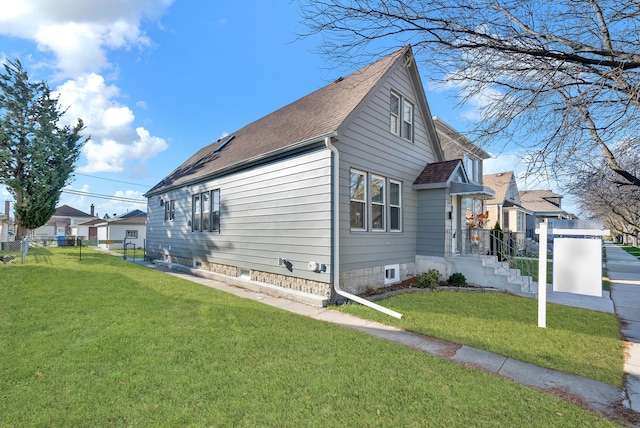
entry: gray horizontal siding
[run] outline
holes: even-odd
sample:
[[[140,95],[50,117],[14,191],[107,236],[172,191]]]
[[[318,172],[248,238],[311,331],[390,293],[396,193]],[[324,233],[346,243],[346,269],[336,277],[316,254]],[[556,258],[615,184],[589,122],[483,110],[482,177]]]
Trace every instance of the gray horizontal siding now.
[[[446,189],[442,189],[422,190],[418,191],[418,233],[416,249],[417,254],[424,255],[443,256],[446,242],[447,234],[445,226],[445,216],[450,203],[448,199]]]
[[[164,222],[164,208],[158,205],[157,197],[149,199],[148,228],[148,246],[154,250],[161,249],[173,255],[239,267],[243,269],[254,269],[328,282],[331,269],[331,153],[327,150],[317,150],[215,179],[209,182],[169,192],[164,199],[176,199],[176,221]],[[191,198],[194,193],[220,188],[221,200],[221,232],[192,232],[187,223],[191,217]],[[320,262],[328,266],[327,273],[314,273],[307,270],[308,261]],[[280,257],[288,260],[293,264],[294,272],[290,272],[275,262]]]
[[[403,67],[397,67],[389,79],[384,80],[368,98],[366,103],[341,133],[339,141],[335,144],[340,153],[340,270],[345,271],[401,263],[414,263],[416,251],[416,241],[418,237],[418,212],[417,193],[411,187],[414,180],[424,168],[426,164],[436,160],[424,123],[423,112],[419,110],[418,97],[413,88],[407,72]],[[351,168],[382,176],[402,182],[402,232],[350,231],[350,215],[349,175]],[[412,143],[389,132],[389,97],[392,90],[404,96],[414,104],[414,139]],[[370,212],[366,215],[370,220]]]

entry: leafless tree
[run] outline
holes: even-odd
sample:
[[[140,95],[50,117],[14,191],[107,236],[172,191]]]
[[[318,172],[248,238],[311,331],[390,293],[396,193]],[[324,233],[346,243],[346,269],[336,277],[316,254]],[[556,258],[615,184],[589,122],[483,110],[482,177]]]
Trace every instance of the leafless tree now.
[[[633,244],[637,246],[637,238],[640,231],[640,188],[636,186],[625,186],[617,183],[617,178],[611,170],[606,167],[605,161],[601,159],[597,164],[584,163],[579,170],[575,172],[573,181],[566,186],[566,190],[577,197],[580,209],[592,217],[602,219],[614,235],[632,236]],[[634,150],[628,150],[635,145],[634,140],[625,140],[614,145],[613,150],[622,166],[633,175],[640,175],[640,155]]]
[[[555,173],[567,172],[583,161],[599,156],[614,173],[618,184],[640,186],[640,177],[623,168],[611,149],[611,144],[640,132],[640,73],[640,3],[636,0],[559,0],[555,1],[497,0],[299,0],[305,30],[301,36],[321,35],[324,41],[318,49],[334,60],[363,59],[363,55],[378,56],[404,45],[411,44],[417,59],[426,66],[429,76],[456,90],[463,103],[482,99],[481,118],[474,137],[479,144],[499,140],[526,148],[531,171],[543,169]]]

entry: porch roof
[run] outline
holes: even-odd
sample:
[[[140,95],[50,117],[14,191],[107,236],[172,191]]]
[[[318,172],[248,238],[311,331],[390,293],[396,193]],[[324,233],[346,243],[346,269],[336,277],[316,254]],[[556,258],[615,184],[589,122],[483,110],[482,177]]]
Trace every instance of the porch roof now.
[[[480,185],[469,183],[455,182],[451,182],[450,187],[450,195],[471,196],[476,197],[482,199],[487,199],[495,197],[495,191],[488,187]]]

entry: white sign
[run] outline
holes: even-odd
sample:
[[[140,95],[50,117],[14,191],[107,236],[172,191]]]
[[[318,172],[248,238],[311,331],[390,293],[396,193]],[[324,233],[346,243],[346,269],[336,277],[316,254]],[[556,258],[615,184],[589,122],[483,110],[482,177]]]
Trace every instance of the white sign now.
[[[553,290],[555,291],[602,297],[602,245],[600,239],[555,238],[553,248]]]

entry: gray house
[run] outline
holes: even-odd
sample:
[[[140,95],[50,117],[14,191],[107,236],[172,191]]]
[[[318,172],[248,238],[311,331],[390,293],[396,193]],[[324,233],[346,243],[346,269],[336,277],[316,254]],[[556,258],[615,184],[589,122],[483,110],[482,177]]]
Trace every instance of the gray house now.
[[[199,150],[146,193],[148,204],[146,253],[151,258],[246,284],[260,284],[322,297],[324,303],[331,299],[398,282],[416,273],[416,257],[428,249],[443,256],[452,243],[441,234],[429,235],[426,228],[450,230],[453,222],[461,220],[460,205],[451,205],[451,188],[459,195],[482,191],[482,186],[470,184],[459,159],[449,178],[441,183],[426,183],[417,179],[428,168],[435,168],[444,158],[411,48],[405,47],[274,112]],[[441,200],[434,202],[429,198],[436,194]],[[427,222],[420,211],[429,212]]]

